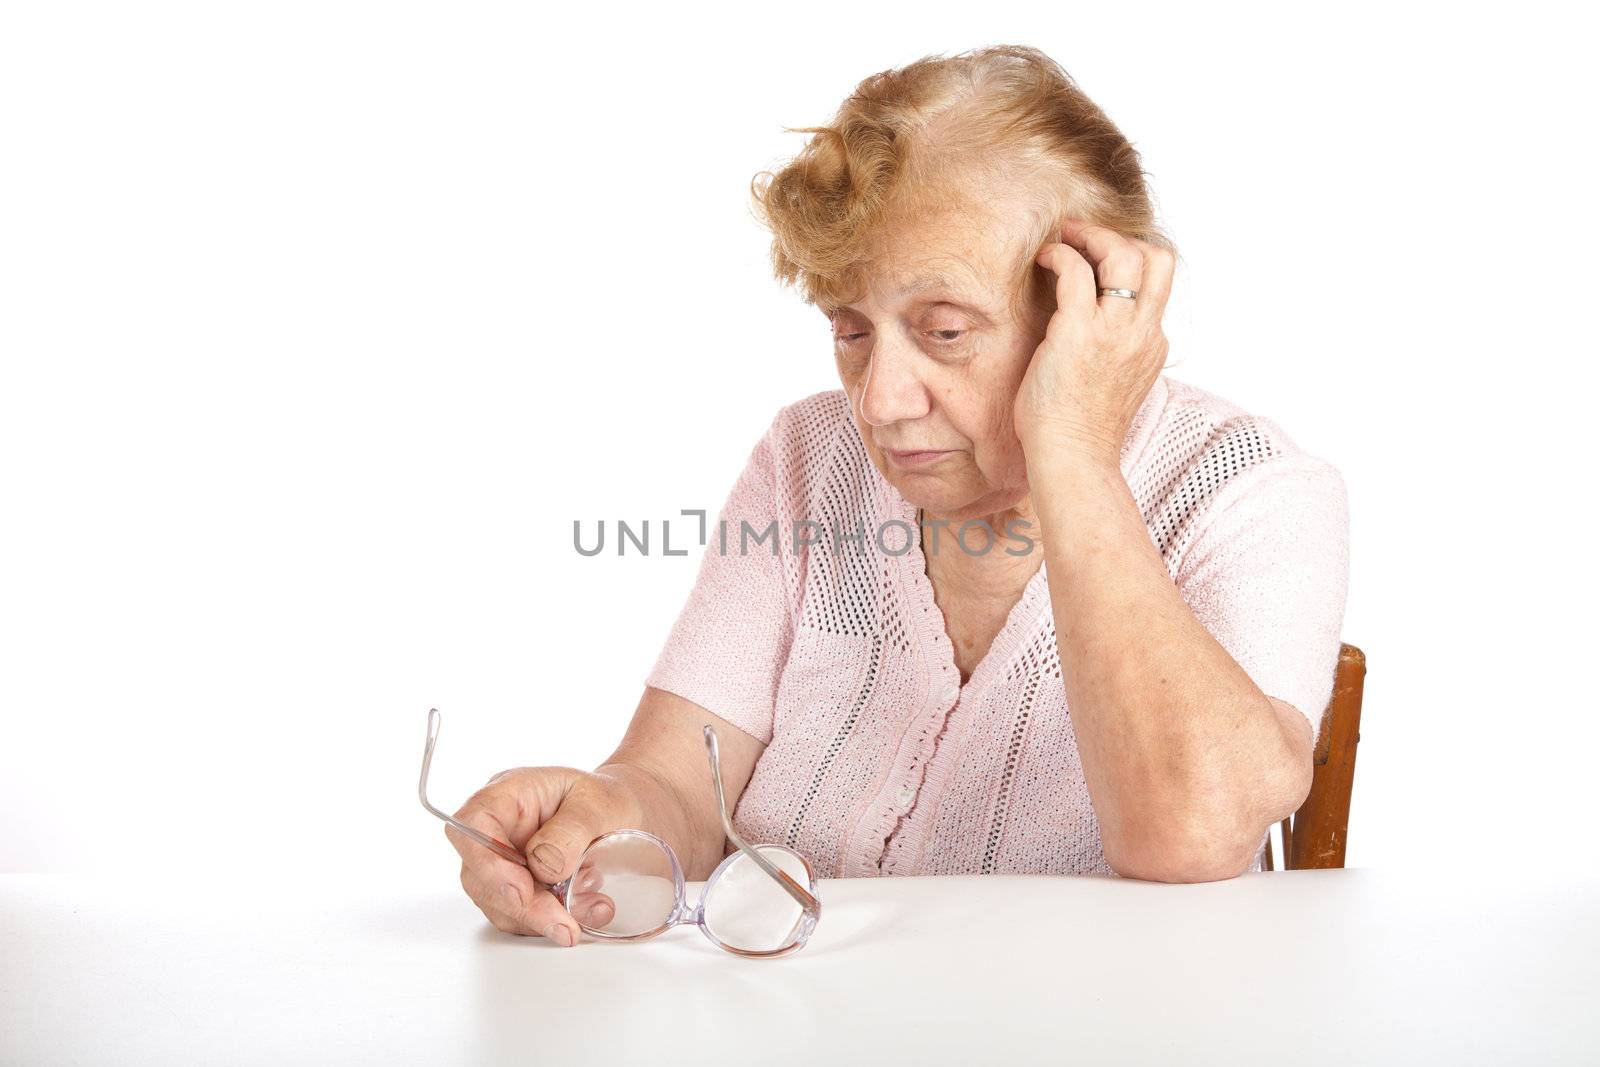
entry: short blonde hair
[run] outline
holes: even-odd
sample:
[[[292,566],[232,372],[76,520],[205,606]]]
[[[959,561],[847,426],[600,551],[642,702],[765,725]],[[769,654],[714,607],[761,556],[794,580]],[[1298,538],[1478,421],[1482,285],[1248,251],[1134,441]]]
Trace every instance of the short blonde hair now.
[[[750,183],[755,215],[772,233],[771,262],[778,281],[798,287],[805,302],[826,309],[860,300],[864,293],[860,272],[885,230],[928,211],[981,203],[982,190],[998,183],[1025,191],[1027,251],[1013,273],[1011,313],[1023,319],[1028,303],[1041,312],[1054,308],[1054,289],[1033,258],[1065,216],[1079,217],[1176,252],[1174,244],[1156,222],[1139,155],[1123,134],[1060,66],[1035,47],[998,44],[949,56],[926,56],[902,67],[873,74],[859,83],[828,125],[783,129],[814,135],[799,153],[776,171],[760,171]]]

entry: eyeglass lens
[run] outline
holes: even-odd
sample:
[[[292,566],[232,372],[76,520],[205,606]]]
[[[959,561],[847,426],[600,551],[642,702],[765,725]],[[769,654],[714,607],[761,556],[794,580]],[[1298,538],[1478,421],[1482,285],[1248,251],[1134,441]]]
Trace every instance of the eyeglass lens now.
[[[662,926],[674,908],[676,884],[669,855],[651,839],[627,834],[609,834],[592,843],[582,858],[569,890],[569,911],[580,924],[591,931],[619,937],[631,937]]]
[[[726,857],[726,864],[707,886],[704,904],[704,922],[709,932],[724,945],[746,951],[762,952],[782,949],[797,939],[804,910],[785,889],[741,851]],[[804,863],[794,852],[776,845],[755,845],[756,851],[809,892],[814,890]]]
[[[676,887],[670,855],[651,838],[615,832],[595,841],[583,855],[569,891],[568,910],[587,931],[628,938],[661,927],[669,920],[676,902]],[[790,894],[741,851],[728,856],[707,883],[703,903],[705,928],[722,944],[741,951],[766,952],[784,948],[796,939],[803,916],[802,909]],[[775,845],[757,845],[763,856],[809,891],[814,891],[804,861],[789,849]]]

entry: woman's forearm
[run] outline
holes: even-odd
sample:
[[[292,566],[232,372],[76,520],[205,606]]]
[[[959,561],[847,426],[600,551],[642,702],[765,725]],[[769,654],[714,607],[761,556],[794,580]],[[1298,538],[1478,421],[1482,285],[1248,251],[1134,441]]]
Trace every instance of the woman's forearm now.
[[[1275,707],[1189,609],[1169,575],[1114,457],[1067,441],[1037,441],[1027,449],[1031,496],[1039,521],[1067,701],[1107,861],[1121,875],[1164,881],[1196,881],[1230,877],[1247,868],[1268,825],[1297,806],[1304,776]]]

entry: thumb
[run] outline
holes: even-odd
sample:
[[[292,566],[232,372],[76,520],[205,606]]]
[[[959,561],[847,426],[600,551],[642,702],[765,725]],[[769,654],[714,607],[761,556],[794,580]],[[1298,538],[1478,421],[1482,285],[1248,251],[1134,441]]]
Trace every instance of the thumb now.
[[[571,798],[529,838],[525,851],[534,874],[548,885],[557,883],[574,871],[583,853],[598,834],[595,820],[590,812],[573,804]]]

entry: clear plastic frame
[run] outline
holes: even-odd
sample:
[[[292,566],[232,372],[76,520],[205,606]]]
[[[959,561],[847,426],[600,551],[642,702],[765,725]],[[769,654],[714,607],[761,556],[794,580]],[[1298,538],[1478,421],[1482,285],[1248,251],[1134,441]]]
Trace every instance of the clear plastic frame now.
[[[754,958],[777,958],[802,949],[821,916],[813,868],[807,859],[784,844],[749,845],[734,829],[724,796],[715,731],[708,723],[703,729],[723,830],[735,847],[708,877],[698,903],[689,905],[680,860],[663,838],[642,829],[617,829],[601,835],[588,845],[573,875],[548,887],[590,937],[612,941],[646,941],[682,923],[694,923],[712,943],[732,954]],[[420,802],[431,813],[509,861],[528,867],[528,860],[518,850],[467,825],[433,806],[426,796],[427,779],[440,722],[438,709],[430,709],[419,789]]]
[[[813,917],[741,849],[726,855],[707,880],[698,903],[689,904],[680,863],[665,841],[647,831],[626,829],[609,832],[590,844],[573,876],[551,887],[586,933],[596,938],[615,941],[646,941],[681,923],[693,923],[717,946],[737,954],[758,957],[783,955],[801,948],[816,922]],[[755,849],[815,899],[813,870],[803,856],[781,844],[754,845]]]

